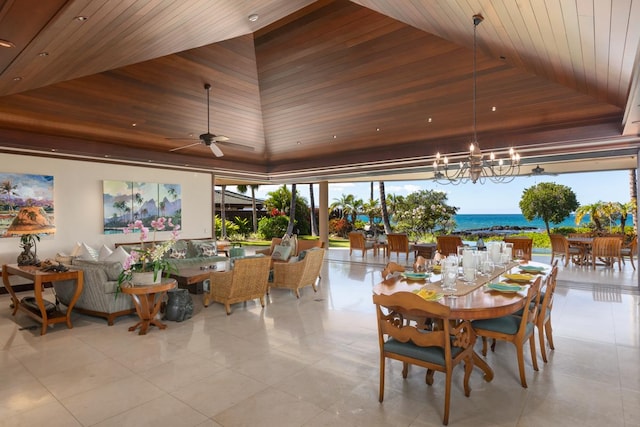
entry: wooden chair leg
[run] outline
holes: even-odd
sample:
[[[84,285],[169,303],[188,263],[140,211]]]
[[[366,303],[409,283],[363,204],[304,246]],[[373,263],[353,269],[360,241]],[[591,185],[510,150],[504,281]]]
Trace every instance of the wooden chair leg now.
[[[549,318],[544,326],[546,338],[550,349],[553,350],[555,349],[553,341],[552,330],[551,319]]]
[[[544,363],[548,363],[546,352],[546,348],[544,340],[544,325],[541,325],[538,327],[539,343],[541,351],[541,355]]]
[[[517,357],[521,384],[523,388],[527,388],[527,386],[524,365],[524,361],[523,346],[516,346]]]
[[[380,370],[379,377],[380,375],[379,388],[379,402],[383,402],[384,394],[385,371],[385,359],[384,355],[381,354],[380,363]]]

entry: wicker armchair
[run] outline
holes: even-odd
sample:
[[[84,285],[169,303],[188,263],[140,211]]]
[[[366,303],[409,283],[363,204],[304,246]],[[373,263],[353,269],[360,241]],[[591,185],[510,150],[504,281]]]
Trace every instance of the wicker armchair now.
[[[232,270],[221,272],[215,271],[210,274],[210,288],[209,292],[204,294],[203,299],[204,306],[207,308],[210,302],[218,302],[224,304],[226,309],[227,315],[231,314],[231,310],[230,305],[235,303],[248,301],[254,299],[260,299],[261,306],[264,307],[265,303],[264,297],[267,292],[271,258],[264,256],[259,257],[243,258],[234,260],[234,266]]]
[[[316,284],[320,275],[320,271],[322,267],[325,250],[320,248],[307,250],[303,259],[299,261],[284,263],[274,263],[273,268],[273,281],[270,285],[270,288],[284,288],[293,290],[297,298],[300,298],[299,289],[308,286],[312,286],[314,292],[317,292]]]

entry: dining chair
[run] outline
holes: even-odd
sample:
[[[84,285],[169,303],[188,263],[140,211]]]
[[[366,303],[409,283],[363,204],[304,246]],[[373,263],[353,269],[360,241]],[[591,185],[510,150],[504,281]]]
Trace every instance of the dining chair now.
[[[445,373],[445,396],[443,424],[447,425],[449,420],[450,398],[453,370],[460,362],[464,362],[464,375],[463,384],[465,397],[470,395],[469,378],[473,368],[473,348],[476,337],[469,321],[456,322],[450,315],[450,308],[435,302],[427,301],[412,292],[399,292],[392,295],[373,295],[373,301],[376,306],[380,354],[379,401],[383,403],[385,379],[385,363],[387,358],[397,360],[403,363],[402,375],[406,380],[410,364],[426,368],[426,384],[432,385],[435,371]],[[405,317],[417,315],[432,319],[438,327],[427,329],[417,324],[405,322]]]
[[[546,286],[540,292],[540,302],[535,322],[538,332],[539,338],[540,350],[544,363],[548,363],[547,354],[545,343],[545,335],[551,351],[555,349],[552,335],[551,314],[553,306],[553,299],[555,291],[558,271],[557,265],[555,265],[546,279]]]
[[[599,259],[604,261],[605,265],[613,267],[614,263],[617,261],[619,269],[621,272],[622,246],[622,239],[618,237],[598,237],[594,238],[591,250],[590,259],[592,267],[595,271],[596,265],[596,261]]]
[[[521,236],[523,237],[505,237],[504,240],[505,243],[513,243],[513,255],[515,256],[518,250],[523,250],[523,259],[529,262],[532,258],[532,252],[533,240],[532,238]]]
[[[365,236],[363,232],[354,231],[356,232],[350,232],[348,236],[349,238],[349,255],[352,255],[353,250],[362,250],[362,256],[365,257],[368,250],[374,251],[374,241],[368,241]]]
[[[392,252],[396,252],[396,258],[399,259],[399,254],[404,253],[408,261],[409,254],[409,240],[407,235],[403,233],[387,233],[387,240],[388,248],[387,253],[390,257]]]
[[[472,321],[471,323],[477,335],[482,337],[483,344],[482,353],[485,357],[487,353],[487,338],[511,342],[516,348],[519,370],[520,379],[522,387],[527,388],[527,386],[524,363],[524,345],[527,340],[529,341],[532,363],[534,370],[538,371],[537,359],[535,347],[535,323],[539,305],[541,276],[538,276],[534,282],[528,287],[527,294],[523,304],[524,309],[521,316],[513,314],[496,318],[477,320]],[[492,351],[495,351],[495,340],[491,346]]]
[[[445,257],[451,254],[457,254],[457,250],[458,246],[463,246],[463,242],[460,236],[443,235],[441,236],[437,236],[437,250],[441,256]]]
[[[636,269],[634,262],[634,256],[637,255],[637,236],[633,236],[633,238],[627,243],[623,243],[621,250],[622,262],[625,263],[624,258],[628,257],[632,266],[635,271]]]
[[[552,250],[551,259],[552,264],[556,255],[557,255],[564,259],[564,267],[568,266],[570,260],[584,259],[586,255],[585,252],[584,247],[571,246],[567,238],[561,234],[549,234],[550,238]]]

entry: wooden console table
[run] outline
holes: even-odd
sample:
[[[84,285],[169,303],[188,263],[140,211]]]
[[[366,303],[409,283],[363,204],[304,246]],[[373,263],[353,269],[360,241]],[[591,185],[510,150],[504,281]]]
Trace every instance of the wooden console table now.
[[[171,279],[163,278],[160,284],[142,285],[134,285],[122,286],[122,293],[131,295],[140,321],[127,330],[134,331],[140,326],[139,335],[145,335],[150,325],[155,325],[160,329],[164,329],[168,326],[155,317],[159,313],[162,302],[167,291],[176,287],[176,279]]]
[[[65,272],[53,272],[43,271],[35,266],[19,266],[16,264],[5,264],[2,268],[2,272],[3,282],[5,287],[11,295],[13,306],[13,315],[15,316],[18,310],[24,311],[30,317],[36,320],[42,324],[41,335],[45,335],[49,325],[66,322],[68,328],[72,328],[71,317],[71,311],[81,294],[83,289],[83,272],[80,270],[74,270],[70,269]],[[57,309],[53,312],[47,313],[42,295],[43,285],[45,283],[61,281],[70,279],[75,280],[75,292],[67,308],[66,312],[62,312]],[[35,300],[39,311],[30,308],[18,299],[11,285],[9,278],[12,275],[19,276],[33,281]]]

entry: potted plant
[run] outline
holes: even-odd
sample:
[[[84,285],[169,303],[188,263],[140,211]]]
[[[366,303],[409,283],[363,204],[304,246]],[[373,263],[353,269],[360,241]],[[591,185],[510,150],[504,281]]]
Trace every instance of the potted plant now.
[[[160,217],[150,223],[154,231],[152,241],[147,241],[149,234],[149,229],[143,225],[142,221],[138,220],[128,225],[124,230],[125,234],[138,230],[140,231],[140,240],[141,244],[140,248],[132,249],[123,266],[124,269],[118,279],[118,292],[123,282],[140,283],[140,279],[136,277],[140,273],[144,273],[150,278],[148,283],[158,283],[164,272],[166,277],[175,270],[172,264],[165,258],[165,254],[171,250],[177,238],[180,226],[172,224],[171,218]],[[169,226],[172,230],[170,239],[161,243],[156,243],[155,238],[156,232],[165,230]]]

